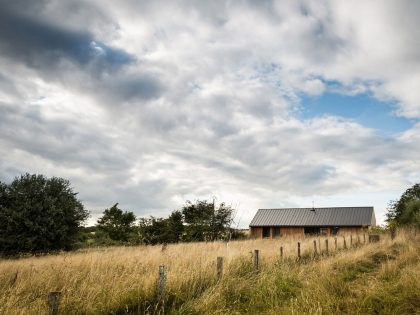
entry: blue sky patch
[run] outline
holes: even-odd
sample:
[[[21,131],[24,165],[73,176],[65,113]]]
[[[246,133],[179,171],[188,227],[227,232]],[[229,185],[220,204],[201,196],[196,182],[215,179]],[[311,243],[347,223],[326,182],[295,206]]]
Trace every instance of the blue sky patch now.
[[[399,117],[394,114],[395,108],[394,104],[390,103],[381,102],[367,94],[360,94],[352,96],[332,93],[326,93],[320,96],[312,97],[305,95],[301,96],[301,107],[299,111],[299,117],[303,119],[308,119],[328,115],[336,116],[353,120],[366,127],[375,129],[381,134],[387,136],[407,130],[414,124],[414,121],[403,117]]]

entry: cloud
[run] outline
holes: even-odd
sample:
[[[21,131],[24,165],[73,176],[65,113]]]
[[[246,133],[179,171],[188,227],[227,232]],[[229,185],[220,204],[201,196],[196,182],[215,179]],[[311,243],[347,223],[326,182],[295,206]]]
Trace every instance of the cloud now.
[[[11,58],[23,62],[29,66],[40,69],[57,66],[63,59],[67,59],[81,66],[85,66],[90,63],[94,63],[98,70],[109,69],[123,65],[133,61],[133,57],[123,51],[111,48],[101,43],[96,43],[91,34],[84,32],[77,32],[60,28],[59,26],[50,24],[49,23],[17,15],[12,11],[2,10],[0,14],[0,51],[3,56],[7,55]]]
[[[111,98],[114,102],[119,103],[123,100],[130,100],[134,98],[146,99],[158,96],[162,87],[156,78],[151,74],[137,71],[134,75],[130,70],[129,66],[136,67],[137,60],[135,56],[121,49],[111,47],[100,41],[96,40],[89,30],[74,30],[52,22],[47,15],[44,20],[27,14],[28,6],[23,11],[20,6],[7,3],[10,7],[4,6],[0,14],[0,53],[2,57],[24,64],[30,68],[35,69],[37,75],[48,80],[61,80],[65,89],[69,87],[90,93],[100,90],[108,92],[106,98]]]
[[[69,178],[88,207],[97,214],[116,202],[140,215],[165,215],[188,199],[209,198],[215,195],[228,202],[240,203],[244,226],[257,207],[307,206],[313,196],[326,200],[371,200],[366,193],[382,197],[375,206],[384,208],[388,201],[382,192],[401,192],[419,178],[419,129],[418,122],[420,97],[417,92],[419,59],[417,6],[407,7],[408,2],[357,2],[351,4],[322,1],[277,1],[233,3],[222,1],[208,3],[174,2],[101,1],[64,3],[60,1],[47,1],[24,6],[21,2],[1,2],[0,21],[0,179],[5,181],[25,171]],[[402,133],[385,136],[352,120],[326,115],[304,121],[297,115],[302,95],[318,96],[328,92],[351,96],[366,93],[382,101],[395,103],[397,114],[414,119],[413,126]]]

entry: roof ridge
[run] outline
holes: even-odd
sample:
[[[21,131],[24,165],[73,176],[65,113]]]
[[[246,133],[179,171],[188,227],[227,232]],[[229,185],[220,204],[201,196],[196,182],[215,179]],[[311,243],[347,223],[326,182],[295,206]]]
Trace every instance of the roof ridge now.
[[[375,208],[372,206],[347,206],[345,207],[298,207],[280,208],[260,208],[257,210],[282,210],[299,209],[336,209],[355,208]]]

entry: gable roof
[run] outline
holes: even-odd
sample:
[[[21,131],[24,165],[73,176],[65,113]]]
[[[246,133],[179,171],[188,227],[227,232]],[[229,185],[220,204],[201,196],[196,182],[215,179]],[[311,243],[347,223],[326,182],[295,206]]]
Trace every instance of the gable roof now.
[[[315,211],[310,211],[314,208],[295,208],[273,209],[259,209],[250,224],[250,227],[259,226],[352,226],[375,225],[376,221],[373,207],[335,207],[333,208],[315,208]]]

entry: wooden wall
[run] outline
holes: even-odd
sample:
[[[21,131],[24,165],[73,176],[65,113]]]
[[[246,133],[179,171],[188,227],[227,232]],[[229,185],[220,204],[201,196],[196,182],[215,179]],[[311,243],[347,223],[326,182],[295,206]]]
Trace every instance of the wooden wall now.
[[[281,236],[289,236],[304,235],[304,227],[280,227],[280,230]],[[355,235],[359,233],[360,234],[364,232],[367,232],[367,228],[361,227],[362,226],[358,227],[339,227],[338,233],[339,235],[348,234],[353,234]],[[250,227],[250,237],[253,238],[262,238],[262,232],[263,228],[261,227]],[[328,236],[332,236],[332,228],[328,226]],[[270,227],[270,239],[272,239],[273,229],[273,227]]]
[[[253,238],[262,238],[262,227],[250,227],[250,237]]]
[[[302,227],[280,227],[280,230],[281,236],[286,236],[303,235],[304,233],[304,228]],[[262,227],[250,227],[250,236],[253,238],[262,238]],[[273,229],[271,226],[270,231],[270,239],[272,239]]]
[[[280,230],[281,236],[290,236],[303,235],[304,233],[304,228],[302,227],[281,227]]]

